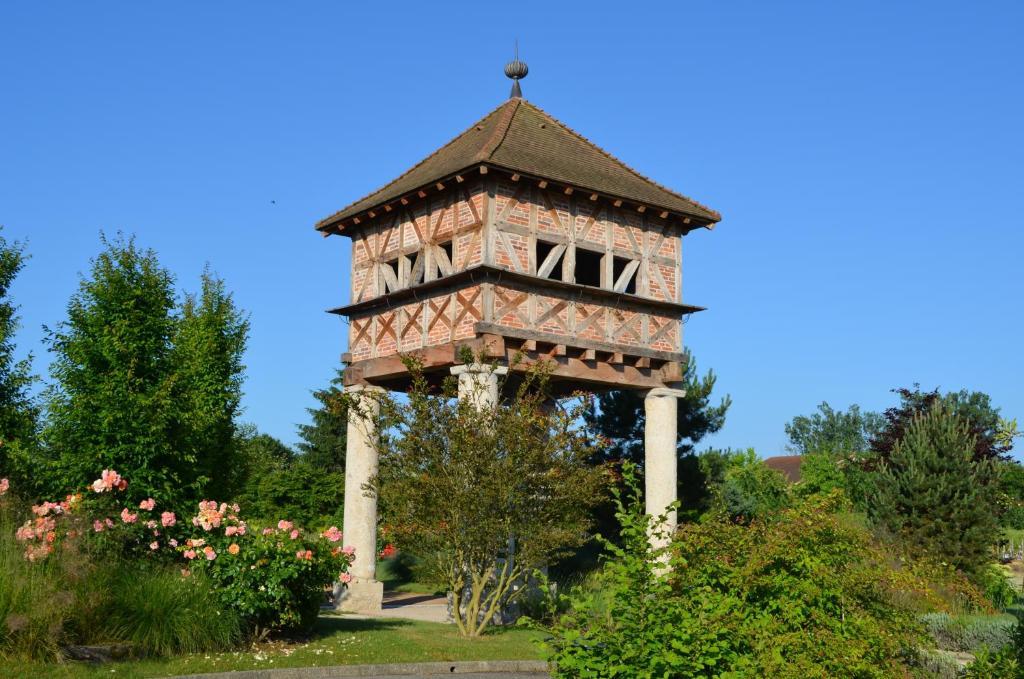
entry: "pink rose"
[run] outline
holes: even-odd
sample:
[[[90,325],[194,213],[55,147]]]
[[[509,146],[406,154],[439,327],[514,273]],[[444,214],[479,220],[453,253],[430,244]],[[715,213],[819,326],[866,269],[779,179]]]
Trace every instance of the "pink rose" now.
[[[225,530],[225,535],[230,537],[236,535],[239,529],[235,526],[228,526]]]
[[[217,554],[211,546],[206,546],[203,550],[205,556],[208,561],[211,561],[217,558]]]
[[[152,541],[154,542],[150,543],[149,548],[154,551],[158,549],[159,545],[157,541]]]
[[[275,531],[274,530],[273,528],[267,527],[262,530],[262,535],[266,536],[267,535],[271,534]]]
[[[293,540],[297,539],[300,535],[299,530],[295,529],[293,529],[290,534],[290,538]]]
[[[322,534],[331,542],[337,542],[341,540],[343,536],[343,534],[336,526],[332,526]]]
[[[109,518],[105,518],[105,522],[108,528],[112,528],[115,525],[113,521]]]
[[[289,521],[283,519],[278,521],[277,528],[283,531],[288,531],[292,529],[293,523]]]
[[[121,513],[121,518],[124,523],[129,524],[134,523],[137,518],[137,514],[130,513],[128,509],[124,508]]]
[[[350,556],[354,555],[356,549],[352,546],[346,546],[342,549],[342,553],[346,555],[346,556]]]
[[[172,512],[163,512],[161,515],[161,524],[165,527],[170,527],[176,525],[176,515]]]
[[[352,575],[348,573],[341,573],[338,578],[340,582],[347,584],[352,581]]]
[[[176,548],[178,546],[178,542],[177,540],[172,538],[169,542],[169,543],[172,548]]]
[[[185,551],[183,555],[185,558],[190,560],[196,558],[197,554],[196,554],[195,550],[191,549]]]
[[[6,478],[0,478],[0,495],[4,494],[8,491],[9,487],[9,480]]]
[[[157,524],[155,520],[148,520],[145,525],[147,529],[152,530],[156,528]]]
[[[152,511],[156,504],[154,498],[148,498],[140,503],[139,508],[148,511]]]
[[[104,532],[105,528],[104,524],[98,520],[94,520],[93,525],[93,529],[95,533]]]

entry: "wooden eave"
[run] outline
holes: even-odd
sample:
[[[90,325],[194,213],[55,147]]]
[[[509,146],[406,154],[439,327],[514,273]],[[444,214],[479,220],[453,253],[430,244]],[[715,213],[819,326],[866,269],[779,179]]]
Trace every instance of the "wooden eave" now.
[[[325,237],[332,235],[352,235],[348,231],[372,220],[388,209],[394,209],[398,206],[404,207],[403,200],[410,204],[424,200],[432,193],[438,193],[444,189],[437,187],[441,183],[446,189],[451,182],[463,183],[456,178],[464,178],[472,172],[486,175],[487,169],[494,169],[510,177],[518,176],[520,181],[546,182],[549,187],[557,187],[596,196],[635,209],[650,210],[652,214],[668,213],[666,218],[673,218],[677,221],[676,228],[682,236],[698,228],[713,229],[717,222],[708,220],[692,214],[666,208],[660,205],[640,203],[634,200],[600,191],[583,185],[566,184],[512,169],[488,161],[474,164],[429,182],[400,197],[380,203],[357,214],[340,220],[325,220],[314,226]]]
[[[702,307],[648,298],[570,282],[544,278],[487,265],[478,265],[425,283],[399,290],[367,300],[327,310],[328,312],[352,318],[364,316],[431,296],[444,290],[464,287],[467,283],[471,284],[488,283],[499,284],[525,292],[540,294],[553,294],[557,296],[614,308],[620,308],[677,317],[706,310]]]

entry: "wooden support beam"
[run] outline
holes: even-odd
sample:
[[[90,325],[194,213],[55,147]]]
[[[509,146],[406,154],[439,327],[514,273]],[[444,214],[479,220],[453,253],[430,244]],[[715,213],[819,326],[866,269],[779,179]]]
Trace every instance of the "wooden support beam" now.
[[[642,213],[646,212],[646,206],[642,205],[637,206],[637,211],[642,214]]]
[[[457,183],[462,183],[464,182],[464,178],[460,175],[455,175],[455,180],[456,178]]]
[[[385,212],[391,212],[393,208],[388,204],[385,204],[384,207]]]
[[[485,166],[483,164],[480,168],[480,171],[481,175],[486,175],[489,169]]]
[[[421,198],[425,198],[427,195],[425,191],[421,190],[420,189],[417,193],[417,195]]]
[[[617,208],[622,206],[622,200],[618,199],[617,199],[613,202],[613,206]]]
[[[592,361],[596,360],[596,350],[592,349],[584,349],[582,356],[582,360],[588,361]]]
[[[661,219],[665,219],[668,217],[669,213],[668,211],[662,211],[659,216]]]
[[[562,344],[554,344],[548,355],[555,356],[566,356],[566,345]]]
[[[401,204],[404,206],[409,204],[409,202],[407,198],[403,197],[400,200]]]
[[[547,188],[548,184],[549,183],[545,180],[540,180],[538,183],[538,187],[542,189],[543,189]]]
[[[368,210],[368,214],[371,219],[376,217],[376,213],[374,211],[370,210],[369,212]]]
[[[623,353],[612,353],[610,358],[608,362],[612,364],[623,364]]]
[[[522,344],[522,350],[525,351],[532,352],[536,351],[537,347],[537,342],[534,340],[525,340]]]
[[[435,185],[436,187],[439,191],[444,190],[445,187],[443,183],[441,182],[437,182]]]
[[[598,197],[598,194],[594,193],[593,193],[589,195],[589,200],[594,201],[596,201]]]
[[[353,223],[358,225],[359,223],[360,225],[361,221],[358,217],[354,217],[353,219]]]
[[[647,357],[640,357],[636,360],[635,367],[640,368],[650,368],[651,360]]]
[[[685,224],[689,224],[691,222],[691,218],[689,217],[684,217],[683,219],[683,223]]]
[[[573,193],[573,188],[571,187],[566,187],[564,191],[565,195],[572,195]]]
[[[517,173],[513,173],[511,176],[511,180],[514,182],[518,182],[520,179],[520,175]]]

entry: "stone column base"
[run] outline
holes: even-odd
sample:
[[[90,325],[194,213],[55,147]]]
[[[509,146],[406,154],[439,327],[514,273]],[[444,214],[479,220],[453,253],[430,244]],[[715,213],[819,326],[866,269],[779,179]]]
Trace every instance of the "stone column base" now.
[[[347,586],[337,605],[337,609],[342,612],[369,614],[378,614],[382,613],[383,589],[383,583],[375,580],[353,579]]]

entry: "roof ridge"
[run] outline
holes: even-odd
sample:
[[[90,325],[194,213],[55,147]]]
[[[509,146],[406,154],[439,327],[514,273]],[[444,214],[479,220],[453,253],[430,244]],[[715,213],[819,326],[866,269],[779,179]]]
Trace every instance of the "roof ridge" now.
[[[383,192],[388,188],[410,174],[443,151],[499,111],[503,107],[508,105],[507,100],[487,113],[454,137],[392,180],[359,198],[349,203],[349,205],[316,223],[316,228],[326,225],[343,213],[350,207],[370,198],[375,195]],[[508,122],[505,126],[506,132],[512,116],[508,116]],[[518,104],[512,108],[513,112],[518,108]]]
[[[481,161],[490,160],[494,154],[504,141],[511,126],[513,120],[522,100],[518,98],[508,100],[514,103],[512,106],[508,106],[508,102],[504,102],[499,108],[503,106],[507,107],[502,120],[499,123],[491,137],[476,155],[476,160]]]
[[[620,165],[629,172],[638,178],[651,184],[658,188],[686,201],[716,217],[716,221],[721,220],[721,214],[716,210],[661,184],[639,172],[629,165],[586,137],[579,133],[532,102],[523,100],[524,103],[542,115],[561,127],[581,141],[591,146],[607,158]]]

